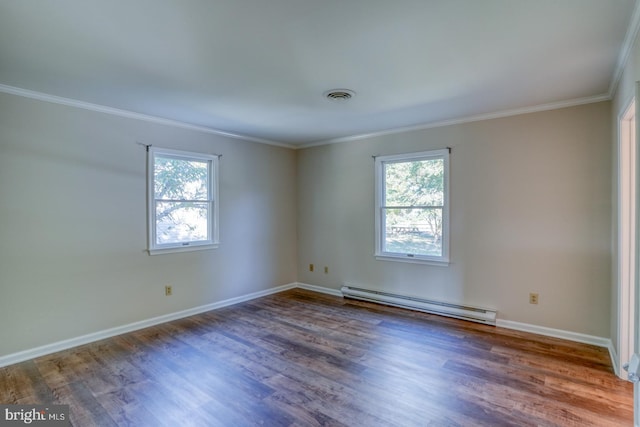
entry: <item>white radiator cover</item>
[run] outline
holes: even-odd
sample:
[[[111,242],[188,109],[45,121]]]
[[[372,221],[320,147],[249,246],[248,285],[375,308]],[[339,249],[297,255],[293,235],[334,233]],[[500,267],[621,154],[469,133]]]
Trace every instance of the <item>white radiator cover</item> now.
[[[379,291],[371,290],[349,286],[343,286],[341,290],[344,297],[394,306],[450,317],[481,323],[496,326],[497,310],[468,306],[464,306],[455,304],[400,295]]]

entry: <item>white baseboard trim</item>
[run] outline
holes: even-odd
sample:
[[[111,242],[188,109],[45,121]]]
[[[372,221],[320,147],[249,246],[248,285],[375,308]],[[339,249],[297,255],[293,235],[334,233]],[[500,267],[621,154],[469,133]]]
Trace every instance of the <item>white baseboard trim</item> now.
[[[608,348],[612,347],[611,339],[574,332],[551,328],[529,324],[506,320],[498,319],[496,323],[497,327],[533,333],[550,337],[565,339],[571,341],[594,345],[601,347]]]
[[[533,333],[545,336],[563,339],[603,347],[608,349],[616,375],[619,371],[616,352],[613,346],[611,339],[563,330],[501,319],[496,319],[496,325],[497,327]],[[340,290],[298,282],[295,287],[299,288],[331,295],[342,297],[343,295]]]
[[[608,349],[612,364],[614,371],[616,375],[617,376],[623,379],[627,379],[620,375],[622,374],[621,373],[619,364],[619,360],[617,352],[613,345],[613,343],[610,339]]]
[[[576,342],[584,343],[606,348],[608,349],[614,370],[617,376],[619,376],[619,370],[617,354],[611,339],[600,337],[574,332],[540,326],[501,319],[496,319],[496,327],[500,327],[524,332],[528,332],[550,337],[558,338]],[[336,296],[343,296],[342,292],[339,290],[303,283],[296,283],[297,287],[308,290]]]
[[[61,341],[3,356],[0,356],[0,368],[6,366],[32,359],[64,350],[119,335],[167,322],[218,309],[298,287],[298,283],[293,283],[284,285],[213,303],[136,322]]]
[[[3,356],[0,356],[0,368],[60,351],[119,335],[175,320],[237,304],[265,296],[274,294],[288,290],[298,288],[339,297],[343,296],[340,290],[304,283],[296,282],[209,304],[144,320],[53,343]],[[615,371],[619,373],[616,352],[610,339],[512,321],[497,319],[495,326],[499,327],[564,339],[608,348]]]
[[[337,289],[330,288],[298,282],[296,284],[298,288],[334,296],[342,297],[343,295],[341,291]]]
[[[579,333],[557,329],[528,324],[512,321],[498,319],[496,323],[497,327],[533,333],[545,336],[564,339],[571,341],[594,345],[597,346],[607,348],[609,353],[610,359],[616,376],[620,377],[620,368],[618,365],[618,359],[617,354],[611,339]]]

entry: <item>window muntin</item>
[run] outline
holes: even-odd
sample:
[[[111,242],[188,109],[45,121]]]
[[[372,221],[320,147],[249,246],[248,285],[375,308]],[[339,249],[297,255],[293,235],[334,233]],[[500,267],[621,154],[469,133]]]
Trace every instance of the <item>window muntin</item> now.
[[[149,153],[149,248],[150,254],[212,248],[217,246],[218,241],[217,220],[217,175],[218,157],[205,154],[155,148],[151,146]]]
[[[447,149],[390,156],[380,156],[376,158],[376,256],[381,259],[388,259],[415,262],[449,263],[448,245],[448,175],[449,153]]]

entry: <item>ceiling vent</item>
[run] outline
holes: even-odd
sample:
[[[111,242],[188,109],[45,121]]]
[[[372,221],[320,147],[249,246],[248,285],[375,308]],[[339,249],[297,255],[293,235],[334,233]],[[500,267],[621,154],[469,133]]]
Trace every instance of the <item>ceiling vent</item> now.
[[[351,90],[345,89],[335,89],[327,91],[323,95],[328,99],[334,101],[346,101],[350,99],[355,96],[355,92]]]

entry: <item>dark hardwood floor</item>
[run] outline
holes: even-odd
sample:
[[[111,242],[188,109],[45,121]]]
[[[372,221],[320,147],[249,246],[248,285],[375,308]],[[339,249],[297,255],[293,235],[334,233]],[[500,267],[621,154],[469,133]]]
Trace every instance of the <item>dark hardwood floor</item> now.
[[[119,336],[0,369],[0,402],[6,404],[69,403],[73,426],[318,426],[620,426],[633,425],[632,385],[614,376],[607,349],[394,308],[348,300],[301,290],[294,290]]]

